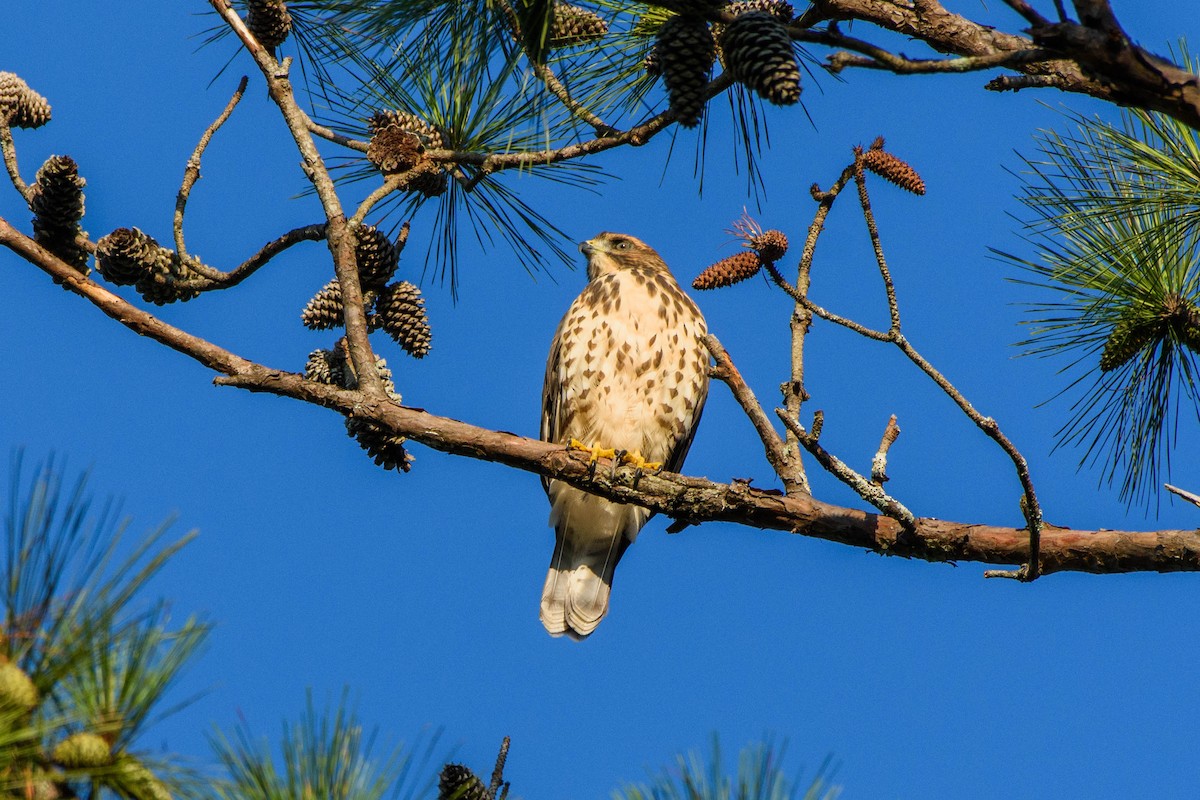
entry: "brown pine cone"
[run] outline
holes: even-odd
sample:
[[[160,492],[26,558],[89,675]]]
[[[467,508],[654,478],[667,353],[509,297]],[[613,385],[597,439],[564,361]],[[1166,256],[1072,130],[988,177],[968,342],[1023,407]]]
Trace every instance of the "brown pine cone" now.
[[[29,204],[34,214],[32,222],[35,241],[86,276],[90,270],[88,266],[89,252],[76,240],[85,234],[79,224],[84,214],[84,196],[82,190],[87,182],[79,176],[76,162],[68,156],[51,156],[38,171]]]
[[[246,0],[248,12],[246,24],[262,46],[272,51],[286,40],[292,28],[292,18],[283,0]]]
[[[791,39],[783,25],[773,14],[765,11],[751,11],[741,15],[726,26],[721,37],[721,46],[731,77],[748,87],[773,104],[783,106],[795,104],[801,98],[800,73]]]
[[[488,788],[479,777],[474,774],[469,768],[459,764],[446,764],[440,773],[439,782],[438,800],[490,800]]]
[[[384,174],[393,174],[407,171],[415,166],[420,160],[424,148],[418,136],[395,125],[390,125],[376,131],[369,142],[366,158]]]
[[[407,112],[396,110],[388,110],[375,113],[367,122],[368,131],[373,135],[384,128],[391,127],[396,127],[403,131],[417,135],[423,145],[429,149],[444,149],[444,138],[437,128],[426,122],[416,115]]]
[[[705,92],[714,59],[715,45],[711,31],[703,18],[687,15],[677,15],[669,18],[659,30],[653,56],[662,71],[667,89],[670,107],[683,127],[694,127],[699,124],[706,101]]]
[[[392,337],[404,350],[417,358],[423,358],[431,349],[431,331],[420,290],[410,282],[402,281],[386,286],[376,302],[376,324]]]
[[[26,82],[14,73],[0,71],[0,120],[7,120],[6,125],[15,128],[38,128],[51,119],[51,107],[46,98],[31,89]]]
[[[356,257],[360,281],[364,289],[377,289],[387,282],[396,271],[398,263],[398,255],[389,238],[373,226],[363,225],[357,231]]]
[[[908,164],[894,155],[881,149],[870,149],[862,154],[862,160],[863,166],[901,188],[918,195],[925,195],[926,188],[924,182],[917,172]]]
[[[692,286],[698,290],[707,290],[719,288],[731,285],[747,279],[758,273],[764,263],[757,252],[747,250],[735,254],[719,261],[703,270],[693,281]]]

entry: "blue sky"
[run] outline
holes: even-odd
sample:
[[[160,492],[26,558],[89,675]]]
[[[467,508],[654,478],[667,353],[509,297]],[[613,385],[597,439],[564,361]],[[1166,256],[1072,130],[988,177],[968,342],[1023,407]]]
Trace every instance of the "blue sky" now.
[[[179,689],[205,696],[161,725],[145,744],[207,758],[206,732],[245,719],[254,731],[275,736],[281,719],[298,716],[308,687],[322,700],[349,686],[363,716],[389,740],[411,741],[440,726],[461,760],[485,771],[502,736],[514,738],[507,771],[516,793],[527,798],[596,798],[720,734],[728,751],[769,734],[788,741],[789,767],[809,771],[833,752],[848,797],[1193,797],[1200,775],[1193,744],[1200,733],[1194,575],[1051,576],[1032,585],[982,579],[983,566],[916,563],[795,536],[712,523],[669,537],[655,518],[620,565],[609,619],[582,645],[546,636],[536,614],[553,538],[537,477],[414,447],[415,469],[403,477],[374,468],[329,411],[213,385],[208,370],[117,325],[10,254],[0,255],[0,321],[8,380],[0,398],[0,444],[92,467],[97,492],[120,495],[141,528],[176,514],[178,531],[201,530],[157,584],[181,617],[198,612],[219,623],[208,648]],[[1053,362],[1016,358],[1022,302],[1033,298],[987,248],[1025,249],[1014,231],[1020,153],[1033,155],[1036,130],[1067,125],[1057,108],[1114,115],[1099,103],[1050,93],[986,94],[983,75],[905,78],[860,72],[805,81],[805,108],[772,112],[760,221],[799,242],[813,212],[807,186],[832,182],[856,145],[880,135],[923,174],[930,191],[920,199],[877,181],[873,198],[910,338],[983,411],[994,416],[1028,457],[1048,521],[1075,527],[1195,527],[1198,509],[1166,501],[1157,520],[1130,513],[1071,450],[1049,454],[1066,405],[1038,406],[1062,387]],[[88,180],[86,228],[93,236],[134,225],[169,243],[174,200],[187,157],[250,63],[243,55],[210,86],[230,47],[196,49],[207,3],[57,3],[10,3],[0,69],[17,72],[55,106],[49,126],[15,134],[26,179],[49,154],[71,154]],[[920,516],[1019,525],[1018,487],[1007,461],[929,382],[884,347],[818,324],[810,341],[808,389],[827,416],[823,444],[865,470],[890,413],[904,429],[890,459],[891,491]],[[530,279],[510,250],[465,242],[458,305],[445,286],[424,282],[435,347],[421,362],[380,341],[407,404],[494,428],[536,436],[545,352],[558,319],[584,283],[582,264]],[[721,143],[728,116],[716,101],[703,197],[691,176],[695,132],[681,132],[667,168],[668,138],[593,160],[616,177],[593,194],[513,175],[510,184],[578,241],[604,230],[631,232],[654,245],[683,282],[735,248],[725,230],[750,201]],[[320,220],[285,127],[253,72],[246,99],[210,147],[188,211],[189,250],[227,269],[285,230]],[[300,327],[300,307],[329,277],[328,251],[318,243],[298,246],[236,290],[157,310],[164,319],[260,362],[292,370],[334,337]],[[763,281],[695,298],[764,403],[787,373],[789,303]],[[848,202],[831,217],[814,266],[814,297],[825,306],[877,323],[887,315],[860,219]],[[770,483],[760,444],[723,386],[715,385],[685,472],[719,480],[752,476]],[[1154,49],[1200,33],[1190,3],[1122,3],[1115,7],[1134,37]],[[419,281],[433,216],[417,215],[398,276]],[[1197,430],[1184,420],[1175,481],[1195,490]],[[817,497],[850,506],[862,503],[826,476],[813,476]],[[28,229],[28,214],[14,191],[0,191],[0,215]],[[990,9],[1000,25],[1018,26],[1002,7]]]

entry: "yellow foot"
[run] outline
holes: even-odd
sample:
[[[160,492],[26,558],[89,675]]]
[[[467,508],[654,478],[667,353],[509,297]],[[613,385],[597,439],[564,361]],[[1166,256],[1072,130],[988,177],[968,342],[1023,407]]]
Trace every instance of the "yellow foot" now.
[[[591,462],[595,462],[600,458],[612,459],[615,466],[619,464],[627,464],[632,465],[638,469],[658,470],[663,466],[661,462],[649,462],[637,451],[627,451],[604,447],[597,445],[588,445],[573,437],[568,444],[568,448],[591,453]]]
[[[611,448],[606,448],[596,445],[587,445],[573,437],[568,444],[569,449],[580,450],[591,454],[590,462],[595,462],[600,458],[607,458],[612,459],[616,458],[616,451]]]
[[[633,465],[639,470],[660,470],[663,466],[662,462],[649,462],[637,451],[627,452],[622,454],[621,461],[624,463]]]

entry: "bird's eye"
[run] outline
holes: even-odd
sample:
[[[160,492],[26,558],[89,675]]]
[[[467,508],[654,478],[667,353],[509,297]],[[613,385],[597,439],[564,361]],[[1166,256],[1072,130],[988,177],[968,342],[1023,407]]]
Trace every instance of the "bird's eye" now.
[[[616,249],[621,250],[627,250],[630,246],[630,242],[626,240],[619,240],[615,245]]]

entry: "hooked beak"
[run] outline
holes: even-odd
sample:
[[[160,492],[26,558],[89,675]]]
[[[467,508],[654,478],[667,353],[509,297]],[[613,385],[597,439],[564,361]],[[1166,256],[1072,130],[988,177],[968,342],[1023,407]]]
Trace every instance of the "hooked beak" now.
[[[589,257],[595,249],[593,244],[593,240],[586,240],[588,241],[581,242],[578,247],[579,251]]]

